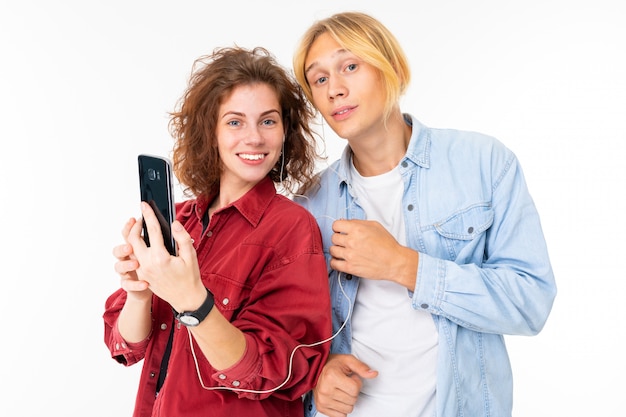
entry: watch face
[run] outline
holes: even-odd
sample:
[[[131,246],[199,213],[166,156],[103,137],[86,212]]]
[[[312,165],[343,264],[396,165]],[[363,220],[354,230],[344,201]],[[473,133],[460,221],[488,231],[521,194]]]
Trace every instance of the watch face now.
[[[184,315],[179,318],[179,319],[182,324],[193,327],[198,325],[199,321],[196,317],[188,315]]]

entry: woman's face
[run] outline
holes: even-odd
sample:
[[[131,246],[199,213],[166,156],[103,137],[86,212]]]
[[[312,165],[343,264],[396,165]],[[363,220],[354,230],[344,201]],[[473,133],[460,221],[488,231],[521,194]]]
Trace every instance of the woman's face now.
[[[281,154],[284,132],[280,103],[276,92],[266,84],[258,83],[236,87],[220,106],[216,133],[219,152],[223,168],[220,181],[220,188],[224,190],[228,189],[228,194],[237,194],[241,196],[266,176],[276,163]]]

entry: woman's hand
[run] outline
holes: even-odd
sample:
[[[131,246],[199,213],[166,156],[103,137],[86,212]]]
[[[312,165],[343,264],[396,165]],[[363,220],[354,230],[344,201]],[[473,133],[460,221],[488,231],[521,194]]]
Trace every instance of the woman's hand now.
[[[177,311],[195,310],[201,305],[206,297],[206,290],[201,280],[196,251],[191,238],[180,222],[174,221],[172,225],[172,234],[178,247],[178,256],[171,256],[164,244],[159,222],[152,208],[146,203],[142,201],[141,206],[143,218],[150,236],[150,248],[146,245],[142,235],[142,221],[135,221],[130,227],[127,240],[132,249],[131,263],[120,266],[120,269],[131,269],[135,266],[132,261],[138,262],[132,274],[136,275],[136,281],[127,284],[138,290],[145,283],[146,287],[160,298],[166,301]],[[122,247],[118,252],[125,253]]]
[[[122,233],[125,243],[114,247],[113,250],[113,256],[118,259],[114,266],[115,271],[120,275],[121,281],[121,286],[128,294],[128,298],[134,298],[138,300],[145,301],[151,297],[153,293],[148,289],[149,284],[145,281],[139,280],[136,271],[139,266],[139,262],[133,252],[133,248],[128,242],[128,237],[131,230],[137,222],[133,217],[127,221],[122,230]]]

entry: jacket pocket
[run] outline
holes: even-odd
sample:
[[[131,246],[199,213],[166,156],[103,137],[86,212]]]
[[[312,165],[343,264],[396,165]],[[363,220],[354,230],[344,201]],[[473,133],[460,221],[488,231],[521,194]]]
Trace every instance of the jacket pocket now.
[[[447,258],[458,263],[472,263],[481,264],[484,251],[485,235],[486,231],[492,226],[494,219],[494,213],[490,203],[484,202],[471,205],[456,211],[447,217],[433,225],[435,230],[439,236],[441,247],[446,253]]]

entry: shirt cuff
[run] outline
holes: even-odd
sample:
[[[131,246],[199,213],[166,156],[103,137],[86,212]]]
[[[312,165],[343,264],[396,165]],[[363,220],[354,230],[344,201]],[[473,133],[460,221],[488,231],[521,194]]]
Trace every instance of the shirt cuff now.
[[[251,335],[244,334],[246,341],[246,348],[242,357],[239,361],[229,368],[215,372],[212,376],[220,385],[233,388],[245,388],[249,389],[253,387],[253,383],[258,377],[258,373],[260,372],[261,364],[259,357],[257,345],[255,340]]]
[[[111,344],[110,349],[113,358],[124,365],[129,366],[140,361],[144,356],[146,350],[151,336],[151,332],[143,341],[133,343],[125,341],[124,339],[119,331],[117,323],[112,330]]]

